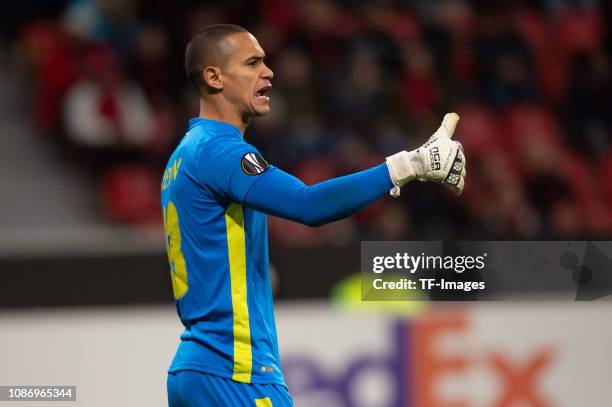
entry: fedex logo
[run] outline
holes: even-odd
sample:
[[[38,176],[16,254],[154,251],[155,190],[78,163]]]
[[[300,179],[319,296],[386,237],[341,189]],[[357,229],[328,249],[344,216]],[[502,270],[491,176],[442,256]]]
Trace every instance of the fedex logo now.
[[[398,322],[393,329],[393,345],[385,356],[357,355],[347,363],[343,371],[331,373],[326,371],[312,358],[297,357],[287,358],[283,361],[283,368],[289,389],[300,406],[353,407],[552,407],[557,405],[543,389],[542,382],[555,363],[555,352],[548,346],[535,346],[530,354],[517,358],[502,349],[461,348],[450,351],[439,345],[443,341],[450,343],[459,341],[469,328],[469,316],[462,312],[445,313],[434,312],[415,320]],[[490,385],[485,392],[490,392],[486,402],[476,401],[470,390],[483,391],[481,383],[476,387],[467,384],[475,374],[486,377]],[[462,391],[449,395],[448,389],[460,386]],[[367,394],[368,385],[372,391]]]

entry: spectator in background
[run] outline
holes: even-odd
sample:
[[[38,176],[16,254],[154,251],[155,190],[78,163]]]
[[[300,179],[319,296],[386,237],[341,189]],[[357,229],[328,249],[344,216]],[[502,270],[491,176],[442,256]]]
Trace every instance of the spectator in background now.
[[[492,9],[484,12],[480,18],[479,31],[476,36],[477,64],[480,89],[480,93],[489,101],[497,106],[502,107],[512,103],[534,100],[536,93],[530,76],[532,56],[527,44],[503,9]]]
[[[79,55],[88,45],[77,36],[72,34],[61,26],[45,22],[36,22],[30,24],[22,30],[20,40],[21,50],[33,79],[33,113],[35,122],[39,129],[48,134],[57,135],[60,131],[62,120],[62,102],[66,93],[78,78],[79,70]]]
[[[566,134],[571,147],[597,159],[604,151],[609,151],[612,144],[610,133],[612,126],[612,104],[610,100],[612,93],[612,81],[611,62],[609,56],[600,50],[592,53],[579,53],[573,60],[568,89],[567,105],[566,109],[569,120],[569,127]]]
[[[296,172],[315,183],[323,175],[330,177],[361,169],[354,163],[374,161],[408,144],[424,142],[441,111],[457,109],[462,118],[459,136],[472,159],[471,181],[461,202],[464,211],[450,219],[449,196],[442,192],[425,191],[412,199],[396,202],[395,212],[419,211],[424,216],[406,222],[407,227],[389,230],[376,207],[335,230],[317,229],[293,234],[283,225],[270,231],[279,238],[295,237],[295,244],[317,244],[335,239],[343,240],[342,230],[359,230],[350,236],[357,240],[364,236],[431,237],[453,233],[460,238],[518,238],[608,236],[612,233],[612,152],[612,104],[608,102],[612,81],[608,8],[595,2],[491,3],[465,0],[409,3],[382,0],[354,3],[337,0],[320,0],[294,3],[288,0],[184,4],[159,2],[75,0],[68,3],[60,18],[41,21],[28,20],[20,35],[34,80],[36,121],[47,133],[67,129],[72,142],[96,152],[89,156],[99,163],[119,160],[134,163],[154,174],[160,171],[159,158],[165,156],[181,133],[179,111],[195,113],[198,108],[174,54],[198,27],[226,20],[254,28],[280,74],[273,90],[273,114],[254,125],[251,135],[266,156],[286,170]],[[101,44],[113,50],[112,68],[103,68],[104,57],[83,72],[80,67]],[[112,168],[107,177],[122,182],[128,177]],[[503,172],[504,187],[500,190],[490,174]],[[323,151],[333,151],[340,159],[332,163]],[[128,105],[135,106],[134,115],[119,114]],[[74,114],[79,109],[85,110],[84,117]],[[125,195],[109,191],[108,197]],[[554,123],[552,131],[542,122]],[[137,189],[123,185],[123,192]],[[132,203],[134,196],[119,200]],[[71,102],[63,102],[69,91]],[[133,219],[124,215],[112,219]],[[324,112],[338,113],[333,118]]]
[[[175,89],[179,88],[176,78],[172,76],[173,68],[170,62],[170,39],[162,26],[157,24],[150,24],[142,27],[137,36],[130,54],[127,71],[130,77],[135,79],[142,88],[153,112],[153,133],[147,147],[151,155],[161,163],[165,158],[166,151],[171,147],[171,142],[175,140],[175,135],[180,132],[178,128],[178,115],[176,103],[179,94]]]
[[[406,113],[414,120],[423,115],[427,115],[432,114],[440,100],[440,91],[438,86],[439,82],[435,70],[434,62],[431,55],[425,46],[419,42],[405,45],[402,50],[402,59],[404,67],[400,80],[400,92],[401,101]]]
[[[331,114],[341,122],[358,129],[369,129],[372,124],[372,118],[378,117],[387,106],[386,101],[388,100],[387,93],[388,89],[383,83],[384,71],[376,54],[373,50],[366,48],[358,48],[351,51],[346,60],[346,64],[339,66],[328,82],[327,94],[326,96],[331,103]]]
[[[64,106],[65,126],[68,138],[76,145],[87,150],[111,151],[116,150],[133,150],[144,149],[152,140],[154,130],[152,109],[141,88],[135,83],[125,77],[118,62],[110,50],[104,47],[96,47],[84,57],[84,71],[82,77],[68,92]]]

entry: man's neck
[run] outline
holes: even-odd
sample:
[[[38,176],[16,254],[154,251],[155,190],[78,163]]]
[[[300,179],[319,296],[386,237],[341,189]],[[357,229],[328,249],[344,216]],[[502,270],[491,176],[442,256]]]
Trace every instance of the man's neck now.
[[[233,125],[238,128],[243,136],[246,129],[250,123],[250,119],[245,119],[227,103],[223,100],[216,101],[210,100],[205,101],[200,98],[200,104],[199,117],[225,122]]]

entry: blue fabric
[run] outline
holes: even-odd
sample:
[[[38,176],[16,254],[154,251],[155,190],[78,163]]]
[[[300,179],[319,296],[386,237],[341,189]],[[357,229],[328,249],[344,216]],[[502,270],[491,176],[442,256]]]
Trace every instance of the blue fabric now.
[[[246,293],[252,363],[248,383],[285,385],[280,362],[273,308],[273,300],[269,276],[267,213],[311,225],[318,225],[348,216],[388,192],[392,184],[385,164],[354,174],[329,180],[313,186],[306,186],[296,178],[264,162],[256,148],[245,142],[239,129],[227,123],[198,118],[190,120],[189,129],[171,156],[162,181],[161,203],[165,214],[177,213],[179,237],[175,231],[169,234],[166,220],[166,243],[170,250],[169,260],[174,285],[180,275],[180,261],[172,256],[183,256],[186,270],[186,288],[175,300],[178,315],[185,328],[169,372],[194,371],[215,375],[221,378],[240,380],[234,376],[236,361],[245,359],[234,354],[234,318],[230,266],[229,254],[226,217],[229,208],[239,207],[244,223],[241,228],[245,241]],[[246,159],[256,157],[255,163]]]
[[[293,407],[294,403],[284,385],[272,384],[251,384],[241,383],[215,376],[189,370],[185,370],[168,374],[167,385],[169,407],[256,407],[255,399],[269,398],[273,407]]]
[[[234,341],[232,296],[225,214],[230,203],[242,203],[245,193],[260,175],[252,176],[242,171],[241,160],[245,153],[258,153],[257,149],[245,142],[238,128],[226,123],[199,118],[191,120],[189,130],[170,157],[162,183],[161,204],[166,209],[172,202],[179,217],[181,248],[187,270],[188,289],[182,298],[176,299],[177,311],[184,328],[176,355],[168,371],[191,369],[232,379],[234,371]],[[273,300],[268,271],[268,247],[266,215],[247,206],[243,207],[247,278],[247,298],[252,356],[251,383],[284,383],[280,364],[273,308]]]
[[[370,169],[345,176],[332,179],[311,186],[307,186],[295,177],[276,168],[272,168],[265,173],[258,177],[247,192],[244,201],[248,206],[262,212],[312,226],[317,226],[349,216],[363,208],[387,193],[393,186],[386,163]]]

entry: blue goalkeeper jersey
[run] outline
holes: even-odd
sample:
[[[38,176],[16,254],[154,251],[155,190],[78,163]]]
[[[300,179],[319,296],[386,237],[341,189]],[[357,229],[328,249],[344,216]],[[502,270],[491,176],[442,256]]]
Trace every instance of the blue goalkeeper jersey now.
[[[267,220],[264,214],[243,205],[244,198],[251,185],[263,174],[271,169],[255,148],[244,141],[239,129],[227,123],[202,118],[190,119],[188,131],[170,158],[162,180],[161,197],[166,241],[176,307],[184,328],[178,350],[169,371],[195,370],[247,383],[268,383],[285,384],[281,371],[268,266]]]

